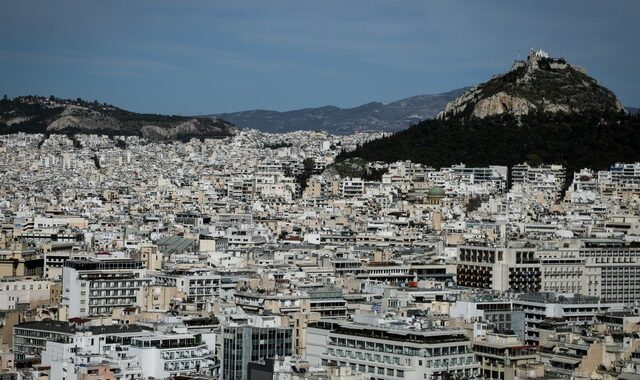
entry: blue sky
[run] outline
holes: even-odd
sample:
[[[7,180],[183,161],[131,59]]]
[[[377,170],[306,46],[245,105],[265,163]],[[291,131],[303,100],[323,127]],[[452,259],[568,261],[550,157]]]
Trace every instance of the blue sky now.
[[[141,112],[188,114],[216,113],[259,108],[285,110],[331,104],[348,107],[376,100],[388,101],[414,95],[442,92],[483,81],[508,69],[513,60],[526,55],[530,47],[539,47],[587,68],[588,73],[617,93],[626,106],[640,106],[639,1],[458,1],[332,0],[312,1],[118,0],[102,1],[80,0],[1,0],[0,5],[0,92],[13,96],[33,94],[97,100]]]

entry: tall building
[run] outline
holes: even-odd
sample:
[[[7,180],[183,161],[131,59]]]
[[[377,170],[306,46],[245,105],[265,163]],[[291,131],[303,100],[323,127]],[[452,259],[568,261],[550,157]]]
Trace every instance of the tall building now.
[[[555,249],[540,251],[538,255],[542,265],[542,292],[575,293],[596,297],[605,302],[620,302],[632,307],[640,298],[640,248],[631,247],[629,243],[619,240],[592,239],[583,241],[574,241]]]
[[[532,292],[540,290],[541,286],[540,263],[536,255],[536,248],[525,246],[519,248],[511,247],[485,246],[463,246],[459,248],[459,257],[457,265],[457,277],[458,285],[472,288],[489,289],[499,291]]]
[[[222,336],[222,379],[227,380],[247,380],[248,367],[250,362],[254,362],[279,356],[289,356],[293,354],[293,338],[292,329],[288,328],[270,327],[256,327],[248,325],[241,326],[227,326],[223,327]]]
[[[69,316],[76,317],[110,315],[113,309],[130,306],[138,304],[138,295],[144,285],[148,284],[151,280],[145,277],[146,270],[142,262],[129,259],[92,258],[81,260],[67,260],[64,265],[62,282],[62,304],[68,306]]]

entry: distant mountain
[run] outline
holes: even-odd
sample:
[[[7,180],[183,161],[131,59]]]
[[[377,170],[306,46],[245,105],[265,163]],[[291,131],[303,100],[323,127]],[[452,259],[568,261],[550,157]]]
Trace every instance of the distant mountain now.
[[[640,160],[640,116],[625,112],[617,98],[611,91],[599,85],[581,69],[560,59],[550,58],[541,52],[533,52],[526,62],[517,61],[511,70],[471,89],[448,105],[436,120],[428,120],[391,136],[369,142],[354,151],[340,154],[338,161],[358,157],[371,161],[388,161],[409,160],[437,167],[448,166],[462,162],[471,165],[513,165],[525,162],[535,165],[542,163],[556,163],[566,165],[568,173],[586,167],[598,169],[607,167],[616,162],[635,162]]]
[[[631,114],[639,114],[640,112],[640,108],[636,107],[625,107],[626,111],[630,113]]]
[[[241,128],[249,128],[274,133],[278,133],[299,130],[322,130],[337,134],[348,134],[360,131],[381,131],[396,132],[404,129],[423,120],[433,118],[445,108],[446,104],[462,94],[467,88],[463,88],[435,95],[419,95],[388,103],[373,102],[352,108],[345,109],[332,106],[309,108],[284,112],[257,110],[218,114],[214,116],[228,121]]]
[[[214,138],[232,135],[237,130],[234,126],[223,120],[212,117],[188,117],[171,115],[143,114],[127,111],[110,105],[84,101],[80,99],[75,100],[65,100],[52,97],[48,98],[32,96],[25,96],[12,99],[0,99],[0,134],[7,134],[16,132],[74,134],[80,133],[114,135],[134,135],[143,137],[153,140],[187,140],[193,137],[200,138]]]

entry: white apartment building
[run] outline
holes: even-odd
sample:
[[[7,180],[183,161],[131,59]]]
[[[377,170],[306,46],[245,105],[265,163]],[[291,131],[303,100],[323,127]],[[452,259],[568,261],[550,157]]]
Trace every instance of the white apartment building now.
[[[542,265],[542,292],[577,293],[600,298],[604,302],[619,302],[631,306],[640,300],[640,248],[633,248],[623,241],[607,240],[570,241],[566,247],[539,252],[539,259]]]
[[[69,316],[74,317],[110,315],[114,308],[120,308],[139,304],[138,296],[142,287],[151,282],[151,278],[146,278],[146,271],[142,262],[129,259],[92,258],[83,260],[69,260],[64,263],[62,282],[62,304],[69,307]]]
[[[149,335],[130,338],[129,352],[137,357],[146,378],[162,379],[184,375],[207,374],[210,367],[214,365],[213,353],[204,342],[201,334],[164,334],[154,333]]]
[[[453,182],[465,184],[472,184],[491,183],[497,191],[501,192],[506,189],[508,168],[505,166],[469,167],[463,164],[459,164],[443,170],[451,173]]]
[[[511,172],[512,174],[511,179],[513,184],[517,184],[517,183],[530,186],[535,190],[546,190],[557,191],[561,190],[566,179],[566,169],[561,165],[542,165],[535,167],[533,167],[525,163],[513,167]]]
[[[417,380],[432,379],[446,379],[450,376],[473,379],[478,376],[478,364],[471,348],[471,343],[462,330],[439,328],[409,328],[407,324],[395,323],[375,325],[371,324],[333,320],[324,320],[311,325],[307,330],[307,357],[311,365],[326,365],[333,362],[341,367],[349,367],[354,371],[365,374],[372,379],[396,380],[401,379]]]
[[[184,293],[187,297],[186,302],[195,304],[197,309],[201,310],[205,309],[207,303],[212,302],[215,297],[219,295],[221,284],[221,276],[208,269],[198,269],[194,268],[189,270],[166,273],[155,273],[154,275],[157,284],[161,285],[174,286],[180,291]]]
[[[528,344],[539,344],[540,335],[539,328],[540,324],[546,319],[563,318],[572,323],[578,325],[585,325],[595,323],[597,314],[612,311],[622,311],[624,305],[621,303],[607,302],[603,302],[596,297],[583,296],[578,294],[568,294],[560,295],[553,293],[530,293],[520,295],[513,302],[514,309],[520,309],[524,311],[524,326],[525,342]]]
[[[358,197],[364,195],[365,191],[365,181],[359,178],[353,178],[351,179],[346,179],[342,180],[340,184],[341,194],[343,198]]]
[[[48,280],[32,277],[16,277],[12,278],[9,277],[0,279],[0,310],[14,310],[18,304],[25,304],[34,305],[38,303],[46,303],[50,300],[51,294],[51,287],[54,283]]]

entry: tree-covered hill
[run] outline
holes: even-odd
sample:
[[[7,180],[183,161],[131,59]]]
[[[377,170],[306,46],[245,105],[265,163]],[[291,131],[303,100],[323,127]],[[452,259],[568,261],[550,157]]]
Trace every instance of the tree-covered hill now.
[[[338,160],[354,157],[359,157],[372,161],[388,161],[409,160],[437,167],[448,166],[459,163],[470,165],[502,165],[511,166],[524,162],[532,164],[543,163],[554,163],[566,165],[568,174],[583,167],[603,169],[616,162],[640,162],[640,116],[609,112],[583,112],[579,113],[536,113],[515,117],[509,114],[466,120],[459,119],[445,120],[427,120],[391,136],[372,141],[351,152],[340,154]]]

